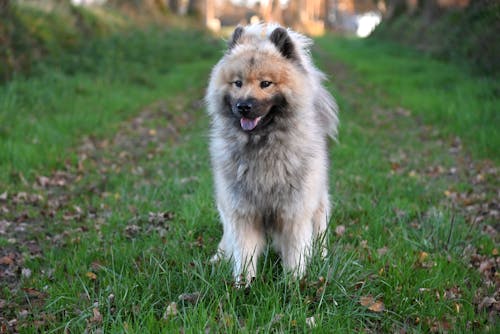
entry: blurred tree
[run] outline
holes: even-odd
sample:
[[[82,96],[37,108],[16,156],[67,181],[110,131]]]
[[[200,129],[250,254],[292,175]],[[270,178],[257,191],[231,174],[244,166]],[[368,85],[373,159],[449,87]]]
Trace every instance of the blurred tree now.
[[[175,14],[177,14],[179,13],[179,9],[180,1],[178,0],[168,0],[168,6],[171,12]]]
[[[386,8],[385,19],[392,20],[402,15],[407,14],[414,14],[421,15],[425,19],[429,20],[433,20],[438,17],[443,11],[438,0],[385,0]]]
[[[188,1],[187,12],[189,15],[200,16],[203,14],[203,10],[204,2],[206,1],[198,0],[190,0]]]
[[[10,0],[0,0],[0,17],[5,15],[5,16],[9,13],[10,9]]]
[[[417,6],[418,10],[423,16],[423,18],[428,20],[432,20],[439,16],[442,12],[437,0],[418,0]]]
[[[408,7],[407,6],[407,0],[385,0],[386,6],[385,19],[388,20],[392,20],[403,14],[407,12]]]

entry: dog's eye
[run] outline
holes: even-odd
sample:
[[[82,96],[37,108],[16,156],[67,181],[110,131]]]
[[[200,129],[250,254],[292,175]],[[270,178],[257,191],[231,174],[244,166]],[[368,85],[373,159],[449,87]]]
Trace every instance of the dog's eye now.
[[[261,81],[260,83],[260,87],[262,88],[266,88],[270,86],[273,83],[269,81]]]
[[[242,87],[242,82],[241,80],[237,80],[232,83],[237,87],[240,88]]]

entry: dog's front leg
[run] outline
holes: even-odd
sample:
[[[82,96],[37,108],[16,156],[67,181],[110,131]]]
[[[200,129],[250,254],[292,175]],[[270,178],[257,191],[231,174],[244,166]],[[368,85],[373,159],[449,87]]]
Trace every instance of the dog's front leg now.
[[[252,278],[256,277],[257,265],[257,261],[265,246],[265,232],[253,221],[243,221],[245,220],[236,222],[233,226],[233,270],[237,286],[248,286],[251,282]]]
[[[289,270],[297,277],[302,277],[305,272],[307,264],[311,256],[313,245],[313,227],[311,218],[306,219],[302,218],[293,221],[284,228],[280,237],[280,246],[283,264],[285,268]]]

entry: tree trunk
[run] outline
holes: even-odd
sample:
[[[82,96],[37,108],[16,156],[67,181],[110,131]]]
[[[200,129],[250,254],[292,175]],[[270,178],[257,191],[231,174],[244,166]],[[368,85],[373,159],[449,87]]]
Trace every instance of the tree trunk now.
[[[9,11],[10,11],[10,0],[0,0],[0,17],[5,17],[7,16]]]
[[[188,15],[199,16],[201,17],[202,11],[202,1],[200,0],[189,0],[188,2],[187,11]]]
[[[432,21],[438,17],[439,17],[442,12],[441,8],[438,3],[437,0],[419,0],[418,3],[418,8],[422,15],[422,16],[425,20]]]
[[[169,8],[172,13],[177,14],[179,13],[179,0],[169,0],[168,2]]]
[[[406,0],[386,0],[386,5],[387,11],[386,9],[385,19],[388,20],[393,20],[403,14],[407,12],[407,8],[408,9]]]

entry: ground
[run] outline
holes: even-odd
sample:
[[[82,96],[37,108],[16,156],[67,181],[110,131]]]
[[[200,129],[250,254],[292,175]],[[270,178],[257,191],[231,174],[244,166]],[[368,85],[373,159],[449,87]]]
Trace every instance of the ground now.
[[[338,143],[331,142],[331,189],[334,206],[329,232],[329,257],[314,260],[303,280],[295,280],[282,270],[278,257],[270,249],[259,264],[260,275],[249,289],[235,289],[229,264],[214,265],[209,262],[222,232],[214,205],[207,147],[208,123],[202,99],[208,72],[218,57],[211,52],[183,68],[196,68],[196,81],[170,71],[164,72],[188,88],[170,92],[144,69],[129,78],[132,86],[161,92],[163,99],[151,95],[148,102],[113,120],[118,125],[97,135],[90,129],[62,148],[64,152],[54,162],[24,171],[13,168],[3,180],[6,191],[0,190],[0,333],[21,332],[168,332],[172,330],[187,332],[306,332],[350,331],[411,333],[416,332],[493,332],[499,329],[500,293],[498,242],[500,198],[497,159],[488,146],[477,155],[469,134],[427,117],[410,103],[400,103],[391,88],[371,80],[354,55],[363,46],[328,37],[318,40],[313,53],[319,65],[330,77],[329,87],[340,103],[341,130]],[[392,55],[398,59],[407,58],[425,70],[429,60],[412,55]],[[399,82],[401,94],[407,94],[405,76]],[[81,87],[76,94],[96,94]]]

